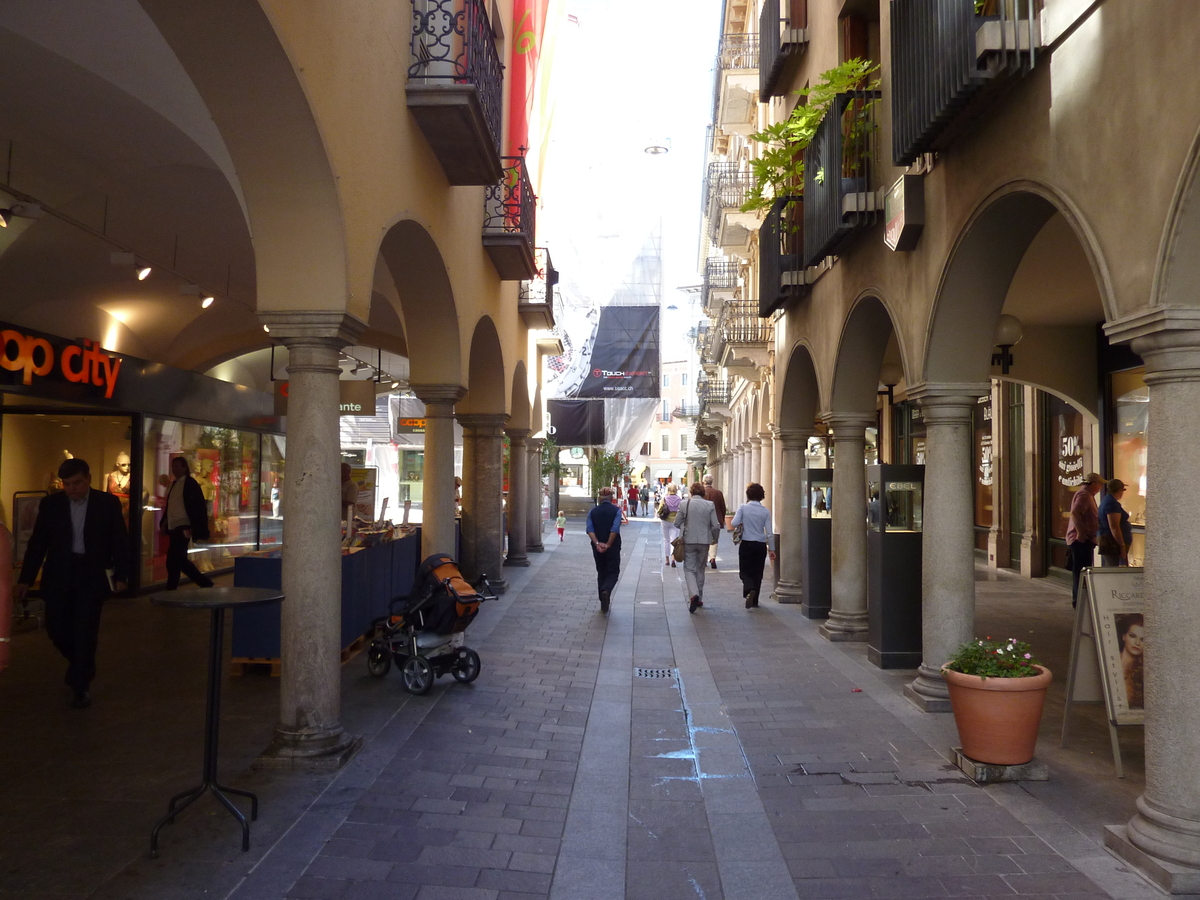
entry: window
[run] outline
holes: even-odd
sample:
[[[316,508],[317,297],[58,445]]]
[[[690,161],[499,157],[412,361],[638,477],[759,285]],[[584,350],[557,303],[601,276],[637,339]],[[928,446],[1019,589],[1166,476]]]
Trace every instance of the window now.
[[[652,446],[650,440],[643,443],[640,455],[647,457],[651,455],[652,450]]]
[[[669,374],[663,374],[662,379],[662,388],[670,388],[670,378]]]
[[[661,450],[664,455],[669,455],[670,449],[670,434],[665,432],[661,434]]]
[[[681,386],[686,387],[688,383],[688,375],[686,372],[681,374]]]
[[[681,433],[679,437],[679,447],[681,455],[686,455],[688,451],[688,435],[685,433]]]
[[[662,399],[661,421],[667,422],[671,420],[671,414],[670,401],[667,397]]]

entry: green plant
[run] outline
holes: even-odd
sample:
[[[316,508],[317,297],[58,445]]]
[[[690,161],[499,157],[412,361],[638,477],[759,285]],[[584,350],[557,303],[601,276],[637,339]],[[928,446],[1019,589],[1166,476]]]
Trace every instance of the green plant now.
[[[813,140],[822,121],[839,94],[858,89],[873,90],[879,86],[878,78],[867,83],[868,76],[880,69],[878,64],[859,58],[852,58],[822,74],[785,121],[770,126],[750,136],[752,140],[766,145],[759,157],[750,161],[751,172],[754,177],[748,199],[740,208],[745,212],[769,209],[776,198],[788,196],[799,198],[803,196],[804,174],[804,151]],[[856,107],[852,117],[851,136],[858,136],[858,132],[870,125],[869,106],[877,101],[871,100]]]
[[[551,475],[557,480],[561,475],[563,466],[559,460],[560,448],[554,438],[546,438],[542,446],[542,475]]]
[[[619,482],[630,470],[628,453],[616,451],[610,453],[603,450],[595,450],[589,462],[589,467],[593,496],[595,496],[601,487],[610,486]]]
[[[1038,661],[1033,658],[1029,644],[1012,638],[998,641],[988,638],[973,640],[962,645],[943,668],[969,675],[1006,678],[1029,677],[1039,674],[1037,669]]]

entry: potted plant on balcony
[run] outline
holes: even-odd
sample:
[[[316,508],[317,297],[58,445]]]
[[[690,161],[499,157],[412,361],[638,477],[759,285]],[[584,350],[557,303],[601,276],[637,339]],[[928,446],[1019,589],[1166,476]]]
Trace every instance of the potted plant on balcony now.
[[[997,765],[1022,765],[1032,760],[1047,689],[1052,680],[1052,673],[1034,659],[1028,644],[1014,639],[995,641],[989,637],[965,643],[942,668],[941,673],[946,682],[963,754],[975,761]]]

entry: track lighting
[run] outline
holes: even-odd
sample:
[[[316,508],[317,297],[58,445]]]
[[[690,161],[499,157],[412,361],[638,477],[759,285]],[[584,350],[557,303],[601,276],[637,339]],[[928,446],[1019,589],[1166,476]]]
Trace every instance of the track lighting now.
[[[180,286],[179,291],[181,295],[199,297],[202,309],[207,309],[214,303],[215,299],[214,295],[201,289],[199,285],[192,283],[185,283]]]
[[[45,212],[39,203],[15,202],[8,208],[0,208],[0,227],[7,227],[12,218],[17,217],[36,219],[41,218]]]
[[[110,253],[110,260],[112,265],[117,266],[126,266],[134,269],[137,280],[143,281],[152,273],[152,267],[144,262],[137,260],[135,254],[131,252],[118,251]]]
[[[207,295],[201,302],[202,309],[207,309],[214,303],[215,297],[211,295]]]
[[[268,326],[264,324],[263,327],[264,332],[269,333],[270,333],[270,330]]]
[[[12,210],[7,208],[2,208],[0,211],[0,227],[7,227],[13,214]]]

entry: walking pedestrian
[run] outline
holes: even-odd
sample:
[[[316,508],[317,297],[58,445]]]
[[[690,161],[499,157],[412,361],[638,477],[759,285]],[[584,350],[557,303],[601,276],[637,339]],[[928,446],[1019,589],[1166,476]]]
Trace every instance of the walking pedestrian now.
[[[775,558],[770,511],[761,503],[765,496],[764,488],[759,483],[751,483],[746,490],[747,503],[741,505],[735,513],[731,522],[735,535],[741,530],[738,546],[739,562],[739,575],[742,582],[746,610],[758,607],[766,557]]]
[[[680,506],[676,519],[676,525],[683,538],[685,546],[685,580],[689,597],[689,612],[694,613],[697,608],[703,606],[703,592],[706,566],[708,559],[709,546],[715,542],[723,523],[718,520],[714,504],[704,498],[704,485],[698,482],[692,484],[689,491],[690,495]]]
[[[661,520],[663,547],[666,564],[672,567],[676,566],[672,553],[672,543],[678,532],[674,524],[675,517],[679,507],[681,499],[678,495],[678,486],[672,483],[667,485],[665,496],[657,508],[657,516]]]
[[[640,488],[639,495],[641,516],[650,516],[650,491],[647,483],[643,482]]]
[[[1115,478],[1107,482],[1105,494],[1100,502],[1098,511],[1099,521],[1098,533],[1100,555],[1104,566],[1129,566],[1128,553],[1132,538],[1132,531],[1129,515],[1120,502],[1126,490],[1125,482]]]
[[[1072,607],[1077,605],[1079,583],[1082,569],[1092,566],[1099,527],[1099,516],[1095,498],[1104,484],[1104,479],[1097,473],[1089,473],[1073,496],[1070,507],[1069,521],[1066,533],[1068,566],[1072,573]]]
[[[561,543],[564,539],[566,522],[566,517],[564,511],[560,510],[556,520],[556,529]]]
[[[21,603],[43,567],[41,584],[47,634],[68,664],[65,680],[74,695],[72,706],[83,709],[91,705],[89,689],[96,672],[95,660],[103,600],[112,592],[125,591],[128,571],[127,532],[119,498],[91,488],[89,463],[77,457],[63,461],[57,471],[64,490],[43,498],[26,548],[21,573],[13,591],[13,599]]]
[[[206,502],[199,484],[191,475],[188,462],[183,456],[176,456],[171,461],[171,472],[175,479],[168,492],[165,508],[161,520],[161,531],[169,540],[166,562],[167,576],[166,590],[177,590],[181,574],[186,574],[198,586],[208,588],[213,586],[213,581],[199,570],[188,558],[188,547],[191,540],[208,540],[210,536]]]
[[[627,489],[628,514],[635,517],[638,515],[638,506],[640,495],[638,488],[631,482]]]
[[[621,542],[620,538],[621,510],[614,502],[613,488],[603,487],[598,494],[598,504],[587,514],[586,531],[592,544],[592,549],[596,570],[601,613],[608,613],[612,592],[619,579]]]
[[[714,504],[717,516],[723,529],[727,511],[725,499],[722,492],[714,486],[714,475],[705,473],[703,480],[704,486],[704,498]],[[719,539],[719,531],[718,538],[709,548],[708,560],[710,567],[716,570]]]

